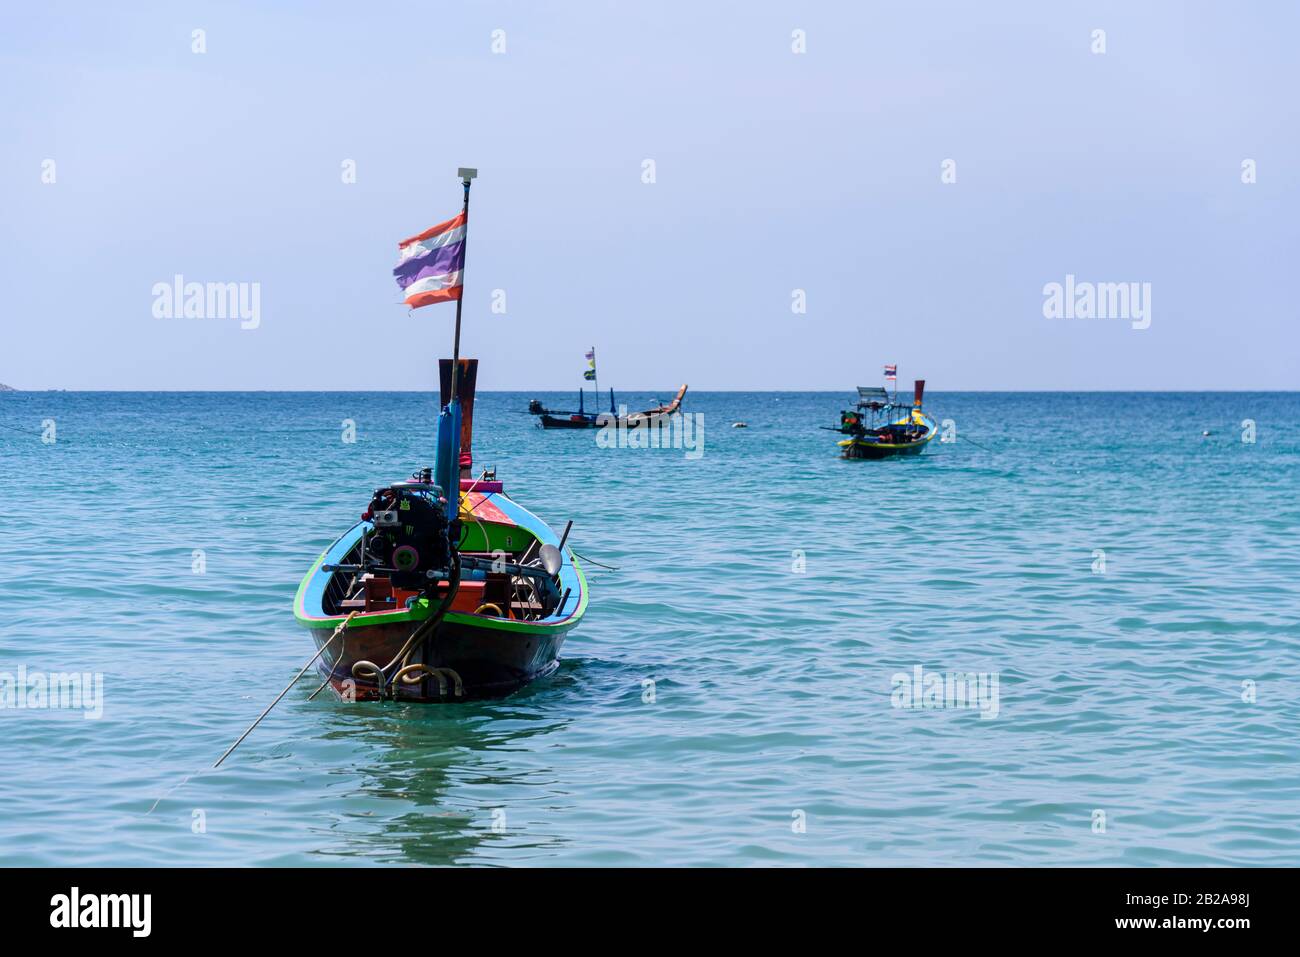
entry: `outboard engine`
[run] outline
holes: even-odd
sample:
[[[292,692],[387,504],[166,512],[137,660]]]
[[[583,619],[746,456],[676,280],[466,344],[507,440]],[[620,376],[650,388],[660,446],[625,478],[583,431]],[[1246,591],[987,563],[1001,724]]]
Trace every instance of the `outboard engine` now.
[[[537,415],[544,414],[546,410],[542,403],[536,399],[530,400],[528,411],[532,414]]]
[[[366,565],[368,571],[386,574],[396,588],[421,590],[431,586],[447,574],[451,561],[448,521],[446,515],[446,500],[438,486],[423,482],[416,484],[406,484],[377,489],[363,518],[373,522],[374,530],[367,544]]]

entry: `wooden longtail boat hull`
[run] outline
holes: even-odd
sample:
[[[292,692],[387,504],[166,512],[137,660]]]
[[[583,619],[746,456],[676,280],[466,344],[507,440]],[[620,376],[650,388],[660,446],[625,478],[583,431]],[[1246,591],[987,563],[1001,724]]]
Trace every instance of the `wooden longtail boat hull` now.
[[[837,443],[842,451],[842,456],[847,459],[879,459],[897,456],[913,455],[921,453],[929,442],[934,438],[938,431],[936,423],[926,415],[920,415],[927,429],[916,441],[904,443],[889,443],[872,441],[860,438],[843,439]],[[907,425],[909,420],[901,419],[895,425]]]
[[[491,627],[453,621],[439,626],[426,661],[424,649],[417,650],[410,661],[453,670],[462,682],[461,694],[457,695],[453,679],[442,683],[429,676],[416,685],[396,685],[392,695],[401,700],[430,701],[454,701],[502,697],[556,671],[567,629],[523,635]],[[358,660],[385,663],[398,654],[416,625],[409,623],[353,627],[322,656],[319,671],[341,698],[354,697],[358,701],[379,698],[377,681],[352,677],[352,667]],[[331,632],[317,629],[312,632],[317,648],[329,638]]]
[[[410,684],[400,682],[389,686],[392,697],[418,701],[453,701],[504,696],[556,670],[564,639],[585,615],[588,598],[585,577],[567,545],[562,551],[559,587],[570,592],[566,603],[547,618],[527,620],[450,610],[428,639],[420,641],[408,661],[453,671],[441,682],[431,675]],[[320,658],[318,668],[339,695],[360,700],[379,697],[379,682],[370,674],[353,675],[353,665],[364,660],[383,666],[395,658],[416,629],[435,613],[428,600],[420,598],[408,608],[358,613]],[[462,512],[469,550],[517,547],[523,539],[559,546],[559,538],[549,526],[502,493],[462,495]],[[348,615],[329,611],[330,584],[339,573],[326,571],[323,566],[342,563],[353,551],[370,523],[358,522],[323,552],[298,588],[294,617],[309,630],[319,650]]]
[[[625,429],[653,425],[674,414],[667,412],[655,412],[653,413],[641,413],[618,418],[608,413],[603,413],[589,417],[585,415],[580,418],[563,417],[547,414],[539,415],[539,421],[543,429],[594,429],[614,426]]]
[[[604,422],[598,420],[599,416],[588,417],[584,415],[579,418],[563,417],[548,414],[544,414],[539,417],[539,421],[543,429],[586,429],[603,427]],[[608,414],[603,418],[608,419]]]

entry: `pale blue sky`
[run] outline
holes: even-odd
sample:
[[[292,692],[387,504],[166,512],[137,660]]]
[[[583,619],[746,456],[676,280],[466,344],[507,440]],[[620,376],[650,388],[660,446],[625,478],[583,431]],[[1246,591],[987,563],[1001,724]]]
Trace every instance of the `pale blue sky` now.
[[[602,385],[634,389],[834,389],[877,383],[885,361],[939,389],[1298,388],[1296,261],[1300,243],[1300,60],[1293,51],[1300,20],[1294,3],[1016,3],[598,2],[561,3],[6,3],[0,12],[0,283],[5,291],[0,380],[25,389],[427,389],[437,355],[450,353],[452,305],[406,313],[391,275],[398,241],[458,211],[457,166],[478,166],[468,243],[465,352],[482,358],[482,389],[577,388],[587,347],[597,345]],[[1152,283],[1152,325],[1043,318],[1042,287],[1070,273],[1082,280]],[[150,287],[181,272],[188,280],[261,283],[261,328],[220,320],[154,319]],[[492,289],[506,289],[508,314],[489,313]],[[807,290],[808,314],[791,314],[791,290]],[[1258,183],[1241,184],[1244,158],[1258,161]],[[940,163],[956,159],[957,183],[940,183]],[[191,53],[192,29],[206,29],[207,53]],[[807,31],[807,54],[791,53],[793,29]],[[341,183],[343,160],[357,161],[357,184]],[[1105,29],[1107,53],[1090,52],[1092,30]],[[643,159],[657,162],[657,183],[641,183]],[[40,182],[44,159],[56,160],[56,183]],[[492,53],[492,30],[505,30],[506,54]]]

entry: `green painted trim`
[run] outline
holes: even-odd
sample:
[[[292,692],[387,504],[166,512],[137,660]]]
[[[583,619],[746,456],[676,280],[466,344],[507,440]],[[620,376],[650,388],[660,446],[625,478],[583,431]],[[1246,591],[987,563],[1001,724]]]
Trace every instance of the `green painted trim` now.
[[[322,551],[301,581],[296,593],[294,601],[294,611],[295,617],[299,622],[306,623],[311,620],[306,614],[303,606],[305,593],[308,583],[318,570],[326,555],[326,551]]]
[[[559,630],[567,630],[577,625],[585,614],[589,600],[588,586],[580,564],[570,551],[571,562],[579,580],[581,596],[577,609],[569,617],[553,623],[522,622],[475,615],[462,612],[449,612],[444,620],[450,622],[524,634],[543,634]],[[429,617],[431,613],[427,599],[421,599],[409,610],[359,616],[354,627],[361,628],[374,625],[421,621]],[[325,556],[323,551],[300,584],[294,603],[295,619],[309,629],[334,629],[345,616],[341,615],[327,618],[317,618],[306,615],[302,605],[307,583],[315,575]]]

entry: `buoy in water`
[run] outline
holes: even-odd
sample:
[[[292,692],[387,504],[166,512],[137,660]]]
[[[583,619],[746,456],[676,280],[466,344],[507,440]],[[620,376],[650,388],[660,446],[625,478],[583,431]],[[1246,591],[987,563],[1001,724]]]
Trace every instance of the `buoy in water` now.
[[[732,428],[747,428],[747,423],[742,421],[732,422]]]

